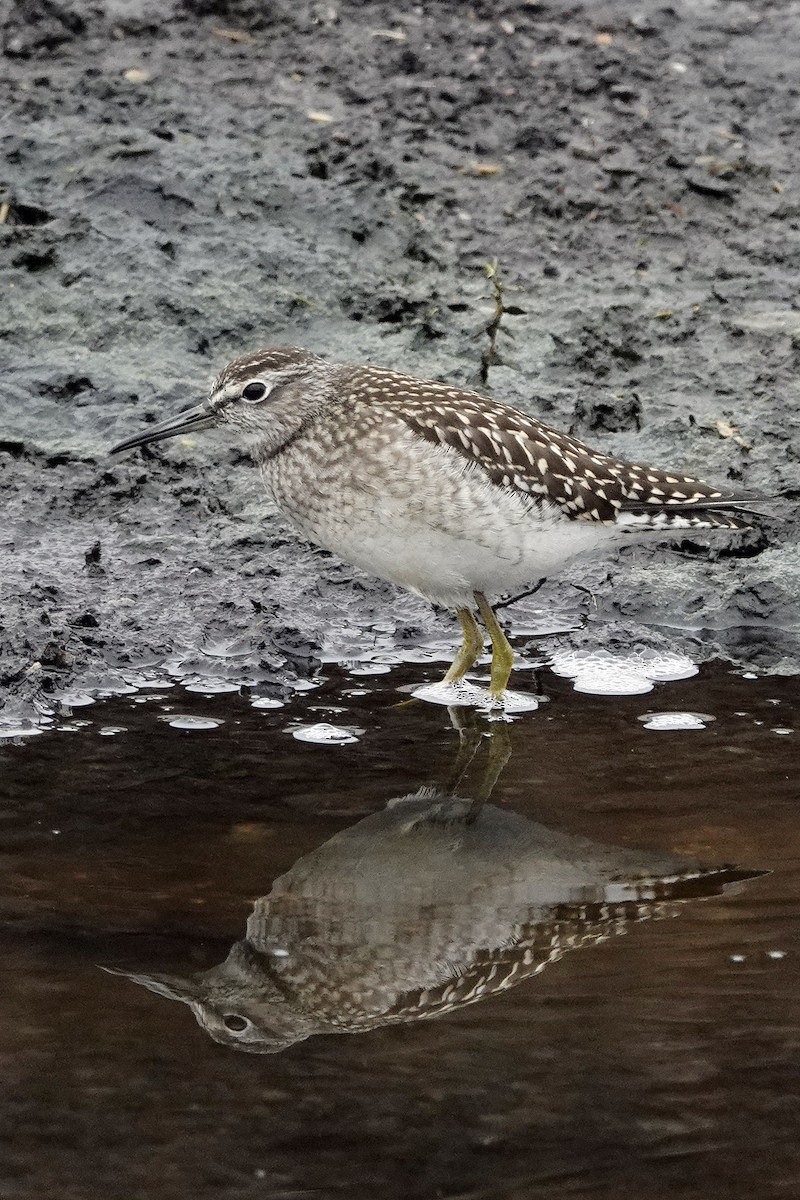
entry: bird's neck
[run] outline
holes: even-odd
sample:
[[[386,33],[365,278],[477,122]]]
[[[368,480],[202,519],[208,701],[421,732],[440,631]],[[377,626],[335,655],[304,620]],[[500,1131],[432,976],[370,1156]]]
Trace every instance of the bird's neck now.
[[[330,403],[330,384],[327,380],[310,383],[300,381],[286,385],[269,404],[269,423],[257,431],[253,453],[258,463],[262,465],[275,457],[305,433],[308,428]]]

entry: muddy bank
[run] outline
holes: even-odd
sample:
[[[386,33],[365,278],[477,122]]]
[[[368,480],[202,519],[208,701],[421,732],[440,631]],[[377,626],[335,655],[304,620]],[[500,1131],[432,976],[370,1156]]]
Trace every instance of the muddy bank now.
[[[797,4],[681,4],[666,8],[561,3],[460,5],[185,3],[19,3],[2,9],[4,119],[0,127],[0,246],[5,300],[0,311],[3,632],[0,683],[14,704],[73,683],[112,683],[122,668],[173,661],[206,673],[231,670],[281,687],[326,655],[357,658],[366,644],[405,652],[452,642],[450,619],[295,543],[265,510],[256,471],[238,449],[220,435],[110,461],[107,447],[142,424],[194,401],[227,358],[272,341],[306,345],[321,353],[476,385],[493,304],[482,264],[498,259],[509,305],[486,389],[599,446],[779,497],[757,532],[710,551],[697,537],[672,552],[646,546],[571,572],[597,599],[552,582],[535,599],[540,628],[570,629],[589,612],[589,639],[615,636],[608,619],[695,632],[698,657],[724,651],[776,670],[796,669],[800,572],[795,509],[799,492],[796,273],[800,177],[796,148]]]

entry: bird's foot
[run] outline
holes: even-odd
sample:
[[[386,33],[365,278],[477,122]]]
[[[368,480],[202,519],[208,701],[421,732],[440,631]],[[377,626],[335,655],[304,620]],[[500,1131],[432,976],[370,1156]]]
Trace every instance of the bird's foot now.
[[[489,719],[502,720],[518,714],[538,709],[540,702],[538,696],[512,691],[505,689],[500,692],[495,692],[490,689],[485,695],[484,703],[480,706]]]

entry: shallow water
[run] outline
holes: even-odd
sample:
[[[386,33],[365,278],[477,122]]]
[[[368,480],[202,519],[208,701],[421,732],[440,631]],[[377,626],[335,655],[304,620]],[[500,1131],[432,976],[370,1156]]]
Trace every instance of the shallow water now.
[[[796,679],[748,679],[719,666],[637,696],[594,696],[573,690],[572,681],[543,671],[541,707],[508,724],[404,698],[428,677],[421,665],[373,676],[326,667],[324,682],[284,707],[254,707],[246,695],[165,687],[78,707],[41,736],[0,743],[3,788],[0,929],[5,985],[0,991],[0,1194],[4,1197],[508,1197],[795,1197],[800,1187],[797,1108],[800,1090],[800,830],[796,776],[800,701]],[[219,1040],[272,1052],[241,1055]]]

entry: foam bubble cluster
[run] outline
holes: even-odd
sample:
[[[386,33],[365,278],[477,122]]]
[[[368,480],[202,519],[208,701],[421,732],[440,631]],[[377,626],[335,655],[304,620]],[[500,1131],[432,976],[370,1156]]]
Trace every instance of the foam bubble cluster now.
[[[224,723],[222,719],[218,718],[205,717],[188,714],[177,714],[166,719],[170,727],[178,729],[195,731],[215,729]]]
[[[39,735],[45,732],[49,725],[44,723],[38,724],[25,719],[3,718],[0,722],[0,739],[10,739],[27,738]]]
[[[672,711],[646,713],[638,718],[643,723],[644,728],[661,731],[678,731],[700,729],[704,729],[709,722],[716,720],[712,715],[694,712]]]
[[[671,681],[689,678],[698,673],[698,667],[687,655],[667,650],[658,650],[642,647],[636,647],[626,653],[612,653],[606,650],[559,650],[551,657],[550,666],[555,674],[572,680],[575,691],[598,695],[631,695],[644,694],[652,690],[655,682]]]
[[[292,736],[298,740],[317,744],[340,745],[357,742],[358,738],[353,730],[342,727],[338,727],[328,723],[321,722],[307,726],[301,726],[292,730]]]

